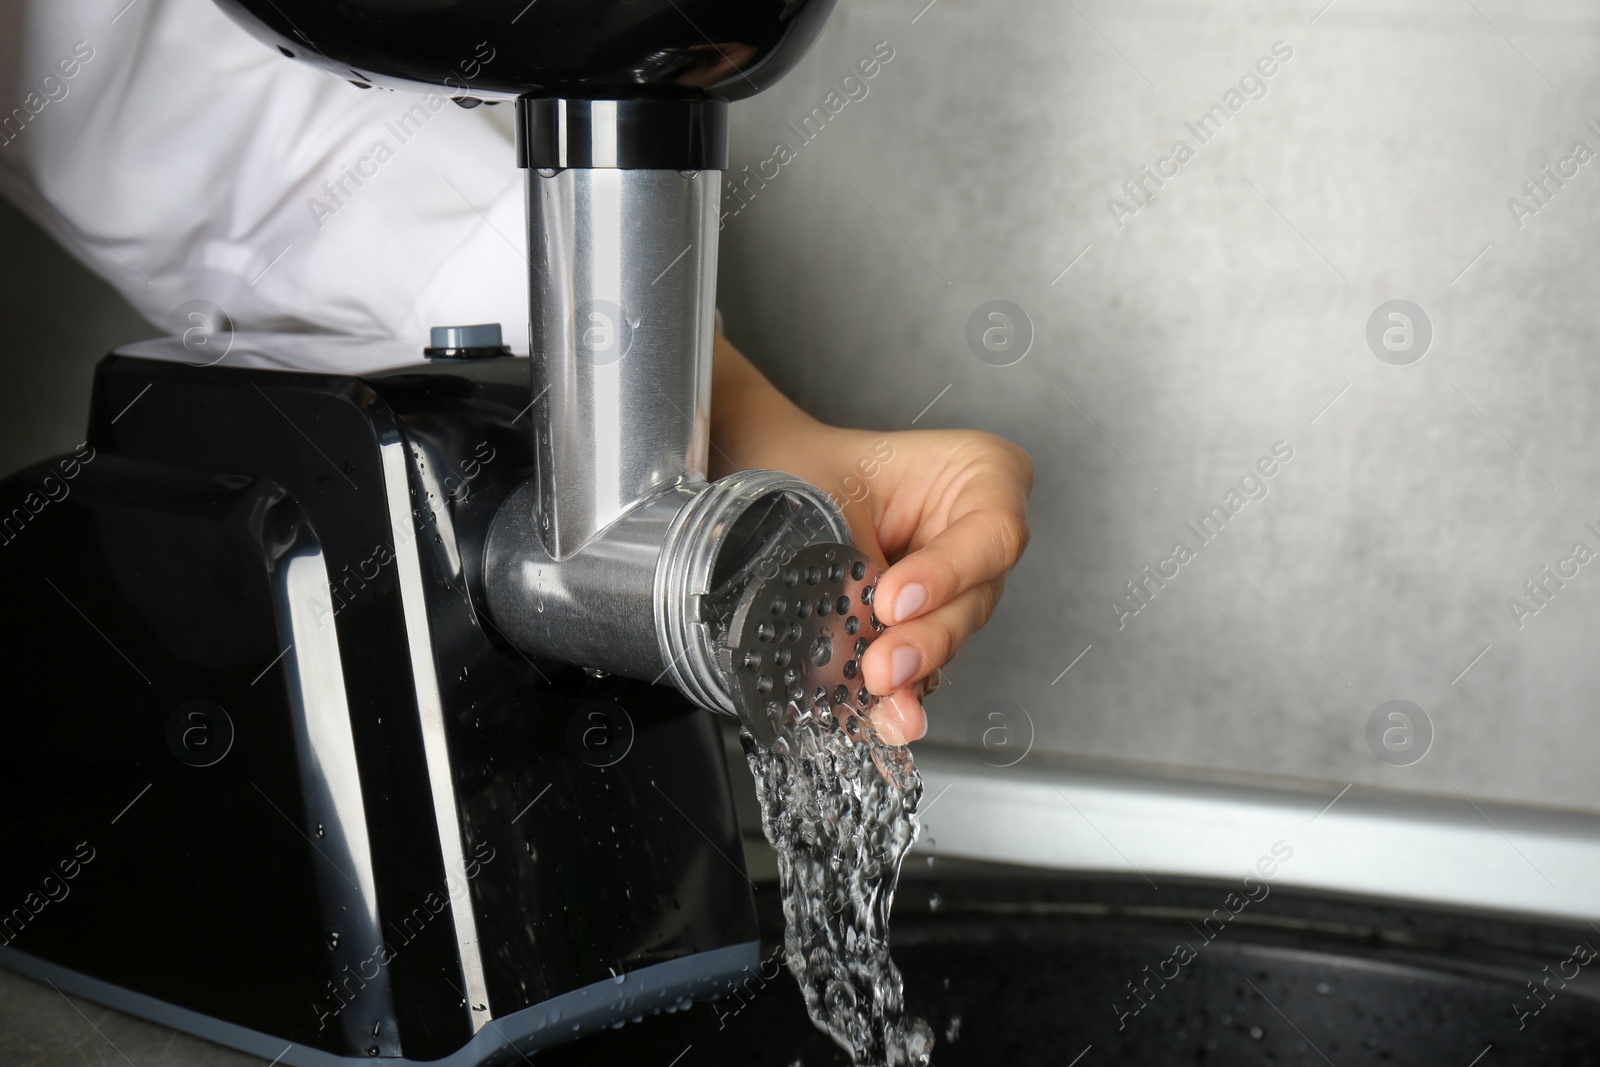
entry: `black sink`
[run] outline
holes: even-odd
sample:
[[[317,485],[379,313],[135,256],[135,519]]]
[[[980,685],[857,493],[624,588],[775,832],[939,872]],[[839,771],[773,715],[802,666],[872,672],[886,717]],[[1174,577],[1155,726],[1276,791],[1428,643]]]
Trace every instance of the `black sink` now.
[[[1592,954],[1600,935],[1590,926],[1569,927],[1346,901],[1280,888],[1239,908],[1238,885],[1073,878],[970,865],[953,874],[945,860],[931,873],[920,859],[908,870],[895,905],[893,939],[912,1008],[935,1024],[935,1067],[966,1065],[1176,1064],[1327,1065],[1397,1064],[1496,1067],[1600,1064],[1600,987]],[[775,890],[758,891],[767,964],[733,996],[631,1025],[536,1056],[538,1064],[638,1063],[776,1065],[849,1064],[849,1060],[809,1023],[794,983],[773,954],[782,927]],[[1547,979],[1539,1001],[1527,985]]]

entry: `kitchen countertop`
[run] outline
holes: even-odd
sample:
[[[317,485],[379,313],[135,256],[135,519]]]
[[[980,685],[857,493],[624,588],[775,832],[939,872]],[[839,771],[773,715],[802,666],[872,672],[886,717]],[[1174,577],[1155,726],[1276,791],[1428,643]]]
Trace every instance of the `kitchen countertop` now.
[[[77,1065],[124,1067],[257,1067],[266,1061],[117,1012],[81,998],[70,997],[49,986],[0,969],[0,1067],[73,1067]]]

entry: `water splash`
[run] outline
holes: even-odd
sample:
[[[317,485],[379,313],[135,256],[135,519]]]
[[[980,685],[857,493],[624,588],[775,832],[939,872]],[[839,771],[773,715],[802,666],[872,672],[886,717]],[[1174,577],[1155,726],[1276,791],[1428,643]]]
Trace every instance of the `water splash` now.
[[[923,785],[908,750],[885,744],[867,719],[842,708],[814,707],[790,716],[769,750],[742,731],[743,745],[755,779],[765,835],[776,851],[785,919],[785,962],[800,985],[810,1019],[850,1054],[855,1063],[901,1067],[926,1067],[935,1040],[930,1025],[905,1013],[902,976],[889,955],[889,919],[901,864],[919,830],[915,814]]]

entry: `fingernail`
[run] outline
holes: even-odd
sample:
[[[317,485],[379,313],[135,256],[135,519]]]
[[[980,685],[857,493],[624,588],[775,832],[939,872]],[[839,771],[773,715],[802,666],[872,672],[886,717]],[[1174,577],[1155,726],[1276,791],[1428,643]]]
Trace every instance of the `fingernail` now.
[[[893,618],[895,623],[901,622],[915,614],[927,603],[928,597],[926,588],[921,583],[911,583],[904,586],[896,596],[893,607]]]
[[[884,701],[873,715],[873,724],[880,738],[889,745],[899,747],[908,744],[908,740],[904,735],[899,722],[898,713]]]
[[[903,739],[904,745],[921,739],[927,732],[927,721],[925,712],[913,694],[906,693],[892,696],[888,700],[893,706],[900,725],[899,732]],[[915,729],[914,735],[910,732]]]
[[[892,677],[891,690],[900,689],[911,680],[920,664],[920,657],[916,650],[908,645],[903,645],[894,650],[891,656]]]

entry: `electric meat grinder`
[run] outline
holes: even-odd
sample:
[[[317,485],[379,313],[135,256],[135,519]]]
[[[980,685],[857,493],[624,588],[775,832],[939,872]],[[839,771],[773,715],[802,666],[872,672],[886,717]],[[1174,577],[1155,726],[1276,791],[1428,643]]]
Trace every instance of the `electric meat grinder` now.
[[[532,358],[514,359],[494,326],[449,326],[396,342],[240,333],[220,360],[175,337],[121,347],[98,366],[86,444],[0,484],[0,590],[22,625],[10,641],[7,745],[0,749],[0,963],[75,994],[290,1065],[373,1059],[470,1065],[515,1061],[531,1050],[718,991],[757,968],[756,929],[716,720],[698,708],[734,714],[764,743],[784,710],[813,701],[865,705],[856,660],[873,633],[871,582],[836,504],[815,486],[769,471],[705,481],[720,171],[726,167],[726,106],[780,77],[818,33],[833,0],[541,0],[518,11],[481,0],[432,5],[393,0],[220,0],[237,21],[282,52],[368,87],[446,89],[463,105],[517,99],[519,164],[527,169]],[[803,595],[772,598],[775,581]]]

